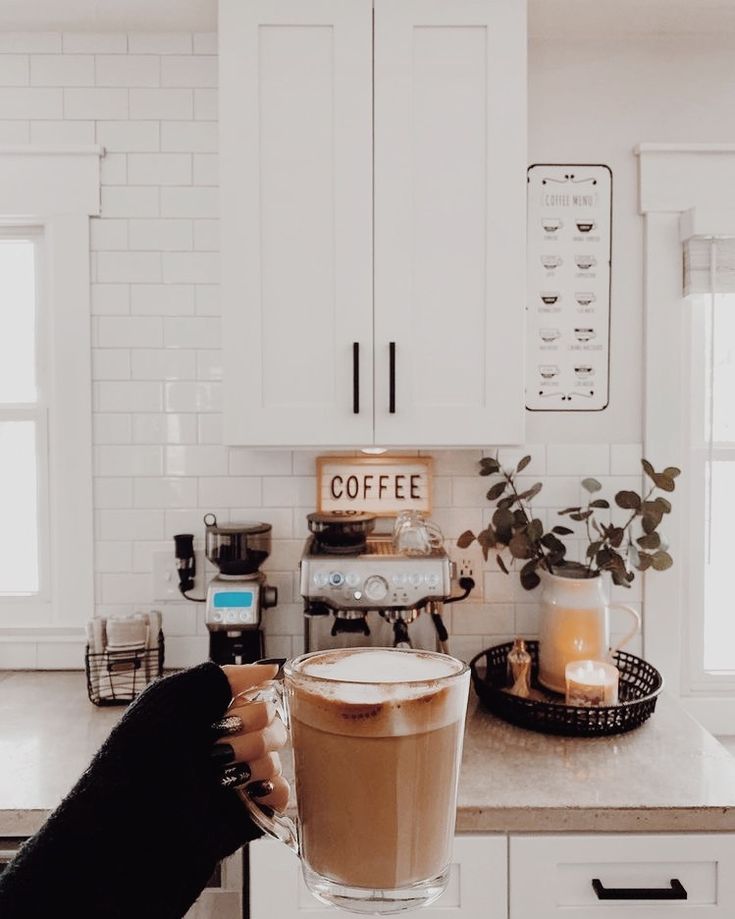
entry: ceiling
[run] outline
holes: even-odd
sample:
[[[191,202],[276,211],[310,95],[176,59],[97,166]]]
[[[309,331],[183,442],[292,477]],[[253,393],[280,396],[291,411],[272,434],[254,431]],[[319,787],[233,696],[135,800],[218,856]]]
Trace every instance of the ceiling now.
[[[613,37],[635,34],[735,34],[735,0],[529,0],[529,30],[532,36],[564,37],[605,36]],[[45,30],[88,31],[212,31],[216,29],[217,0],[0,0],[0,31]]]

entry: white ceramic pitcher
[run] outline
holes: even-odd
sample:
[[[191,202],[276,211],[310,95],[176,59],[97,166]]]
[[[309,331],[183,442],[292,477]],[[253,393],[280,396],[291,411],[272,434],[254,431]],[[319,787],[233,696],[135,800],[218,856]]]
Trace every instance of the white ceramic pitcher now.
[[[565,693],[565,667],[570,661],[589,659],[607,661],[612,653],[627,644],[641,629],[641,615],[630,606],[618,602],[610,603],[610,576],[595,576],[587,578],[563,577],[539,570],[542,583],[539,637],[539,682],[552,691]],[[610,649],[609,609],[624,609],[634,620],[632,627],[614,649]]]

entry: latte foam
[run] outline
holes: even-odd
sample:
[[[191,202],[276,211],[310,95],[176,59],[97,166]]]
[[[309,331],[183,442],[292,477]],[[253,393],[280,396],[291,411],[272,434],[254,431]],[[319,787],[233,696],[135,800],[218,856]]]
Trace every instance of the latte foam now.
[[[355,649],[326,652],[307,659],[297,667],[297,671],[312,677],[349,683],[401,683],[437,680],[458,673],[462,668],[462,664],[451,657],[425,653],[385,649]]]

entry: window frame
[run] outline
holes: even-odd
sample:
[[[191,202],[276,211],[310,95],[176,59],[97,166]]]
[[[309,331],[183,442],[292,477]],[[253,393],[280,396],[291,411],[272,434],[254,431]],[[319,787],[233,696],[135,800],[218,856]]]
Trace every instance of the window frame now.
[[[7,643],[50,640],[75,643],[83,640],[83,625],[94,613],[93,541],[90,268],[89,217],[99,215],[99,160],[103,149],[97,146],[78,148],[0,147],[0,235],[33,229],[41,235],[37,300],[43,316],[39,333],[39,360],[44,363],[38,386],[43,385],[45,424],[39,424],[39,434],[46,439],[47,472],[48,542],[45,583],[40,594],[24,605],[18,597],[0,597],[0,640]],[[18,416],[29,406],[17,407]]]
[[[695,617],[691,613],[691,580],[689,576],[692,540],[697,537],[692,532],[698,475],[687,467],[692,446],[690,402],[692,314],[693,304],[685,298],[682,289],[683,235],[722,235],[724,224],[735,218],[735,145],[687,145],[643,144],[636,148],[639,168],[640,211],[644,219],[644,452],[655,465],[682,464],[672,516],[666,520],[666,534],[675,563],[671,571],[644,579],[644,645],[646,656],[662,670],[669,691],[678,696],[685,708],[714,733],[732,733],[735,720],[735,678],[706,674],[694,665],[694,655],[703,643],[703,607]]]

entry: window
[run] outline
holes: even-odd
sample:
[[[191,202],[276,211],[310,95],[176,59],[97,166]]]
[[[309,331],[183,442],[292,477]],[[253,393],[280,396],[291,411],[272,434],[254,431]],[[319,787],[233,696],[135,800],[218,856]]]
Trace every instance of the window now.
[[[94,613],[91,416],[90,267],[89,217],[99,214],[99,159],[102,151],[97,147],[52,149],[0,147],[0,643],[10,666],[77,667],[82,659],[83,624]]]
[[[44,340],[42,333],[44,318],[41,302],[40,268],[42,237],[37,229],[0,229],[0,515],[3,525],[0,529],[0,599],[21,604],[48,594],[47,421]]]

